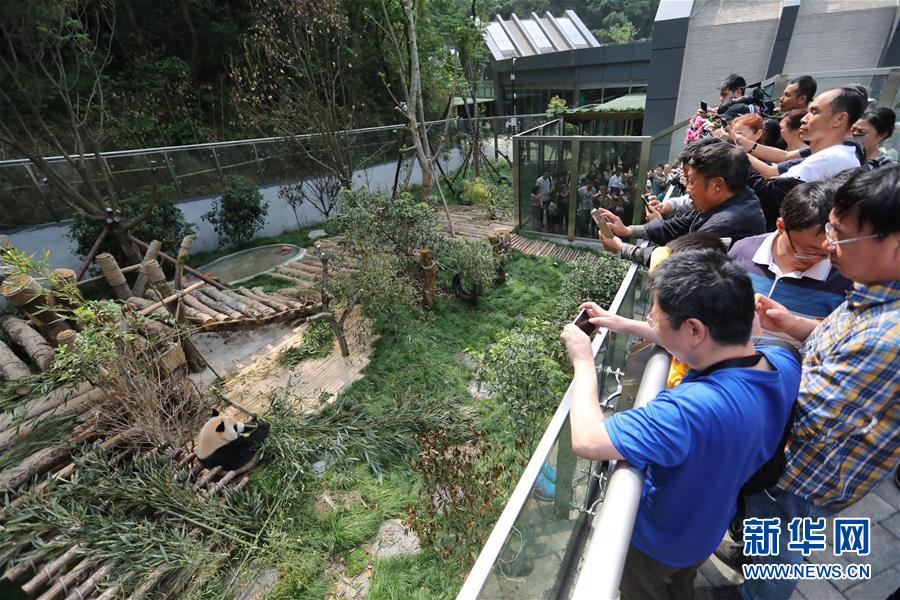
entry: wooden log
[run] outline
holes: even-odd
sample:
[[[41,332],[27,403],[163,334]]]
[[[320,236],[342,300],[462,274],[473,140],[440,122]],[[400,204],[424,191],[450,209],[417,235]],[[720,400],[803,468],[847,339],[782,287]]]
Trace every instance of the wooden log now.
[[[34,325],[49,342],[54,343],[59,333],[72,328],[58,314],[49,307],[45,297],[44,289],[30,276],[26,274],[16,274],[6,278],[0,286],[0,293],[14,306],[31,321]]]
[[[3,574],[3,579],[13,582],[22,577],[25,573],[34,569],[43,561],[50,552],[49,547],[41,550],[27,560],[19,563],[7,569]]]
[[[274,272],[270,272],[270,275],[279,277],[287,280],[294,283],[307,282],[310,280],[302,278],[297,276],[297,273],[291,271],[283,267],[277,267]]]
[[[291,307],[274,299],[258,293],[246,288],[242,287],[238,289],[240,294],[263,304],[279,312],[289,311]]]
[[[70,313],[69,322],[74,328],[78,325],[72,320],[71,313],[77,306],[83,304],[84,299],[80,291],[77,286],[76,274],[73,270],[64,268],[57,268],[52,271],[50,278],[52,294],[55,303]]]
[[[108,253],[102,253],[97,255],[96,262],[107,282],[114,291],[119,299],[124,301],[133,295],[131,290],[127,283],[125,276],[120,269],[118,264],[114,257]]]
[[[71,350],[73,349],[76,336],[77,336],[77,332],[73,330],[69,330],[60,333],[57,337],[57,346],[67,348],[65,349]]]
[[[68,590],[92,565],[93,561],[90,557],[86,557],[65,574],[54,581],[52,585],[40,596],[35,600],[53,600],[62,593]]]
[[[143,296],[148,281],[146,274],[139,269],[146,262],[156,259],[161,248],[161,241],[157,240],[152,240],[148,246],[141,262],[138,266],[139,273],[136,279],[133,288],[134,295]]]
[[[6,469],[0,473],[0,491],[10,491],[15,489],[33,476],[42,474],[69,458],[70,454],[70,448],[63,446],[51,446],[40,450],[33,454],[17,465]]]
[[[193,294],[194,299],[220,314],[225,314],[230,320],[237,320],[243,318],[242,313],[236,311],[230,307],[218,302],[206,294],[204,289],[200,289],[196,294]]]
[[[236,299],[220,290],[206,289],[202,292],[216,301],[227,306],[233,310],[238,312],[245,316],[252,317],[259,316],[244,303]]]
[[[163,308],[170,309],[177,300],[183,296],[201,288],[206,283],[201,281],[193,284],[187,288],[174,293],[171,293],[163,297],[163,300],[152,303],[140,311],[140,316],[145,316],[152,313],[158,309]],[[172,291],[163,278],[161,283],[165,284],[164,290]],[[161,282],[158,280],[151,282],[151,285],[156,285]]]
[[[269,316],[275,314],[276,310],[262,303],[247,295],[242,294],[236,290],[230,290],[221,293],[229,295],[238,302],[242,302],[259,315],[264,316]]]
[[[217,289],[223,290],[227,288],[224,285],[186,265],[185,264],[184,270],[198,279],[205,282]],[[149,245],[130,234],[128,235],[129,240],[141,247],[146,249]],[[158,252],[158,257],[174,265],[177,261],[162,251]]]
[[[186,294],[181,297],[185,305],[195,310],[206,314],[217,321],[224,321],[228,319],[228,316],[217,311],[207,306],[200,301],[192,294]]]
[[[81,280],[87,271],[91,263],[94,259],[102,243],[108,234],[110,226],[106,223],[98,236],[81,265],[76,275],[76,280]]]
[[[420,251],[420,261],[425,274],[424,280],[423,301],[426,307],[430,309],[434,307],[434,296],[436,285],[436,275],[437,267],[432,258],[430,249],[423,247]]]
[[[161,268],[154,259],[144,264],[144,269],[147,274],[149,283],[159,294],[166,309],[173,314],[178,322],[184,323],[185,319],[184,311],[178,310],[180,301],[177,308],[166,303],[168,298],[172,296],[176,299],[185,293],[189,293],[192,286],[173,295],[172,290],[166,281]],[[188,366],[191,371],[196,373],[205,370],[207,366],[206,362],[192,341],[189,335],[185,335],[181,340]],[[197,282],[195,289],[199,289],[205,282]]]
[[[116,582],[104,591],[101,595],[97,596],[95,600],[111,600],[114,598],[118,597],[121,587],[137,576],[137,572],[132,570],[127,572]]]
[[[27,403],[15,414],[10,412],[0,413],[0,432],[16,424],[41,415],[58,406],[74,399],[95,389],[90,383],[83,383],[76,386],[68,386],[55,389],[42,397]]]
[[[175,289],[181,289],[184,266],[187,260],[193,241],[193,236],[189,235],[183,238],[176,257],[176,266],[173,280]]]
[[[27,594],[32,594],[48,580],[53,575],[73,560],[82,552],[83,548],[79,543],[71,547],[61,555],[38,571],[30,580],[21,586],[23,591]]]
[[[0,379],[7,381],[14,381],[31,375],[31,372],[25,363],[19,359],[17,355],[4,343],[0,340]]]
[[[312,277],[320,277],[322,272],[321,263],[308,263],[301,261],[295,261],[293,262],[287,263],[281,266],[287,269],[300,272]]]
[[[281,290],[267,293],[266,295],[276,299],[298,309],[305,308],[307,304],[299,299],[291,297],[282,293],[284,289]],[[253,288],[257,293],[261,293],[261,288]]]
[[[0,318],[0,327],[18,347],[25,351],[40,371],[47,371],[51,367],[54,356],[53,347],[46,341],[42,335],[30,327],[28,323],[12,315],[8,315]]]

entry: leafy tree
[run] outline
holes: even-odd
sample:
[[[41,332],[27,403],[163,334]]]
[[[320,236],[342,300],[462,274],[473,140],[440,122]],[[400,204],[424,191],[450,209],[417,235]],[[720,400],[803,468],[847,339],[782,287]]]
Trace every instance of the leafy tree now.
[[[153,206],[147,217],[132,228],[131,232],[138,238],[148,242],[154,239],[162,241],[165,246],[177,245],[185,236],[193,234],[195,230],[191,224],[187,223],[182,212],[174,202],[175,190],[169,186],[148,187],[131,196],[124,198],[119,205],[124,219],[131,219],[142,213],[148,204]],[[76,245],[76,252],[83,257],[87,255],[104,226],[100,222],[86,219],[76,214],[69,228],[68,236]],[[106,239],[100,247],[100,251],[111,252],[123,265],[128,260],[128,256],[123,256],[119,247]]]
[[[228,180],[221,197],[213,201],[212,209],[201,217],[206,221],[210,222],[218,235],[225,238],[230,244],[240,244],[251,240],[265,224],[268,207],[255,183],[243,177],[233,177]]]
[[[439,261],[457,274],[453,280],[460,286],[456,293],[462,296],[475,297],[495,280],[497,273],[491,248],[486,240],[471,240],[463,238],[450,238],[440,244],[438,253]]]

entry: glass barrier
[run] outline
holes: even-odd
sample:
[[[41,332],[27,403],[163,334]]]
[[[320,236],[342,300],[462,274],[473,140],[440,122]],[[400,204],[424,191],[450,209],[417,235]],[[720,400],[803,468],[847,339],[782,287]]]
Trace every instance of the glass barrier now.
[[[304,135],[293,138],[275,138],[102,153],[119,197],[128,197],[153,186],[166,185],[174,188],[176,202],[221,193],[226,178],[237,175],[250,179],[262,186],[320,176],[325,168],[314,159],[336,144],[347,149],[348,159],[359,171],[379,164],[396,163],[402,148],[411,145],[405,128],[400,125],[339,132],[337,139],[327,139],[323,136]],[[0,231],[58,221],[71,217],[71,211],[26,160],[0,161]],[[431,147],[452,156],[455,151],[463,158],[468,151],[475,124],[472,119],[451,119],[448,129],[445,120],[426,123]],[[506,139],[513,133],[509,116],[478,118],[478,125],[486,155],[490,158],[508,155]],[[51,169],[57,171],[72,185],[90,197],[89,187],[94,186],[105,196],[106,185],[96,157],[85,157],[90,185],[61,157],[47,159]],[[534,127],[549,120],[546,115],[524,115],[518,118],[520,124]],[[403,161],[407,168],[413,163],[412,155],[405,151]]]
[[[510,499],[504,512],[478,558],[458,597],[500,599],[565,597],[565,591],[571,583],[583,539],[581,534],[602,499],[608,463],[597,463],[576,456],[572,450],[568,414],[570,390],[566,395]],[[593,345],[601,402],[606,413],[630,408],[621,404],[626,349],[637,340],[625,335],[602,331],[596,335]],[[643,289],[644,270],[632,265],[609,309],[625,317],[642,318],[649,309],[648,296]]]
[[[626,225],[632,225],[636,198],[645,190],[646,172],[641,170],[641,155],[644,144],[640,142],[605,140],[596,141],[579,141],[578,172],[577,209],[575,215],[575,236],[597,239],[597,226],[590,216],[591,209],[598,207],[612,211],[620,217]]]
[[[518,193],[520,216],[520,226],[527,231],[552,233],[562,235],[566,233],[568,225],[570,183],[577,174],[571,173],[572,159],[572,142],[567,140],[549,141],[542,139],[532,140],[524,137],[513,142],[520,144],[521,150],[514,160],[517,166],[519,180]]]

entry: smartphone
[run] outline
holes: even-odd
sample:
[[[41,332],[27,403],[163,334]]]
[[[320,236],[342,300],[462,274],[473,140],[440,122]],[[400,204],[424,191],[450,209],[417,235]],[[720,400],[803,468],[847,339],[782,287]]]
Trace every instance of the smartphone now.
[[[587,335],[589,336],[593,334],[595,328],[593,324],[589,322],[589,315],[586,310],[587,309],[582,309],[577,316],[573,322],[573,323]]]
[[[708,111],[708,106],[706,102],[704,101],[700,101],[700,106],[701,110],[705,112]]]
[[[599,229],[604,237],[611,238],[615,236],[613,232],[606,221],[601,219],[597,224]]]
[[[650,206],[650,198],[649,199],[647,195],[642,195],[641,198],[645,206],[649,208]],[[650,196],[653,198],[655,198],[655,196]]]

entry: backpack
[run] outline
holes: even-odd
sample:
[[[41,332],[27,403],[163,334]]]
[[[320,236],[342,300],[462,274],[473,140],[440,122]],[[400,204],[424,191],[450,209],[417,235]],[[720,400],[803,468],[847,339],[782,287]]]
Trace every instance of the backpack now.
[[[559,213],[559,208],[558,203],[554,200],[549,203],[548,208],[548,214],[552,216],[557,216]]]

